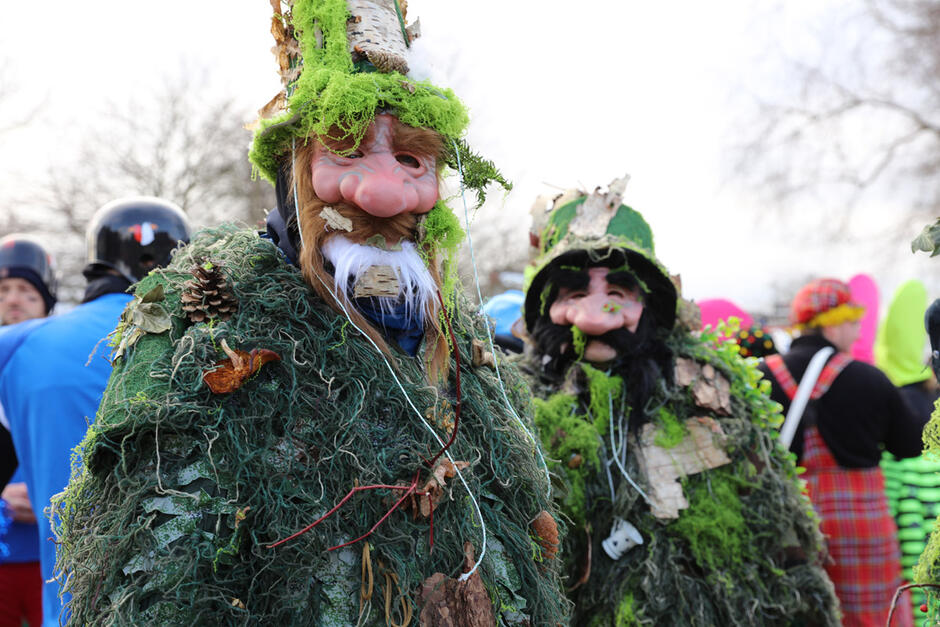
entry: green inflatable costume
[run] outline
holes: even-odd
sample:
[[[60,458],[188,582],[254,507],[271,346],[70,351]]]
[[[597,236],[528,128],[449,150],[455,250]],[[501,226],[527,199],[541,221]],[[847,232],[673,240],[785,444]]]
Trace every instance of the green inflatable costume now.
[[[927,337],[923,321],[928,302],[926,288],[919,280],[909,280],[898,287],[879,327],[874,346],[875,363],[899,389],[910,407],[926,417],[932,412],[937,391],[929,386],[932,374],[924,359]],[[884,475],[889,508],[897,523],[903,573],[905,581],[913,581],[913,568],[924,549],[935,520],[940,513],[940,461],[922,455],[914,458],[898,459],[885,451],[881,464]],[[915,589],[911,597],[915,616],[920,616],[919,609],[926,599],[921,591]]]
[[[653,255],[652,233],[640,214],[620,203],[623,179],[606,191],[564,193],[548,212],[537,211],[533,236],[539,255],[529,276],[524,311],[529,346],[521,362],[536,396],[536,421],[552,467],[560,478],[555,497],[568,521],[569,533],[563,547],[570,599],[575,603],[573,625],[839,625],[837,599],[822,567],[823,543],[791,456],[776,443],[774,432],[781,422],[779,405],[770,401],[754,359],[741,359],[735,343],[722,341],[713,333],[698,335],[693,306],[678,299],[677,287]],[[585,331],[571,320],[591,320],[591,325],[625,314],[635,301],[644,307],[632,339],[617,340],[627,326],[603,334]],[[592,364],[589,356],[598,343],[617,348],[617,357]]]

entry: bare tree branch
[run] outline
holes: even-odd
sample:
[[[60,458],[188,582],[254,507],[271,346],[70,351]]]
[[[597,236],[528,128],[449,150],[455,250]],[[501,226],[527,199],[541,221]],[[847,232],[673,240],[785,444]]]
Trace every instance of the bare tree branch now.
[[[820,228],[842,229],[857,202],[878,202],[890,196],[894,207],[912,217],[940,210],[940,181],[934,176],[940,160],[940,45],[940,0],[863,0],[845,5],[845,40],[820,42],[825,51],[812,60],[798,58],[787,61],[794,88],[787,93],[775,87],[776,96],[756,98],[749,117],[754,123],[742,125],[746,132],[735,148],[735,175],[747,182],[779,215],[800,198],[805,201],[820,193],[839,200],[820,217]]]

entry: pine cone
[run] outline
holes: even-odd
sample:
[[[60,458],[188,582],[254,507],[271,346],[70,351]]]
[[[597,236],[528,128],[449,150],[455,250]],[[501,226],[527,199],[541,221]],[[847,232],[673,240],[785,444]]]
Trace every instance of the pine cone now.
[[[206,261],[193,267],[191,271],[194,278],[185,282],[181,296],[182,309],[187,313],[190,320],[197,323],[210,319],[227,320],[234,314],[238,307],[238,302],[229,288],[219,265],[210,261]]]

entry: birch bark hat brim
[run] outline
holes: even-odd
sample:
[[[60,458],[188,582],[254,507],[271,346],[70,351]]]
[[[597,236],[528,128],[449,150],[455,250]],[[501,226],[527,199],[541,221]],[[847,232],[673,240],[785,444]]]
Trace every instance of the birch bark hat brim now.
[[[524,318],[527,330],[531,333],[538,318],[547,312],[555,295],[550,278],[555,269],[564,266],[583,268],[599,266],[628,270],[635,275],[644,293],[646,310],[654,317],[655,326],[670,331],[675,324],[678,304],[678,291],[668,272],[655,257],[652,231],[640,213],[620,202],[627,177],[612,182],[606,192],[599,189],[590,194],[578,191],[562,194],[547,212],[536,208],[534,212],[533,244],[540,253],[527,279]]]
[[[397,0],[271,0],[274,11],[271,30],[276,42],[275,51],[284,87],[261,111],[249,157],[261,175],[272,183],[276,181],[279,166],[290,156],[293,143],[306,141],[308,137],[338,132],[341,140],[352,138],[358,145],[378,111],[391,111],[406,125],[433,129],[452,142],[460,138],[469,121],[466,109],[450,89],[436,87],[429,82],[408,77],[407,50],[418,29],[405,27],[405,16]]]

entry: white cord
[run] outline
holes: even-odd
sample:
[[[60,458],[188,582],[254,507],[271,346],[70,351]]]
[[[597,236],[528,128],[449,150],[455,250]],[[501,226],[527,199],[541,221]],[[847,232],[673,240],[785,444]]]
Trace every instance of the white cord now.
[[[518,415],[509,399],[502,380],[498,364],[497,354],[488,322],[485,327],[491,353],[494,355],[494,366],[499,385],[506,405],[522,430],[526,433],[532,443],[543,468],[548,486],[547,497],[551,499],[551,484],[549,472],[547,465],[538,442]],[[460,178],[460,192],[465,215],[466,233],[480,310],[482,315],[483,300],[482,296],[470,231],[470,222],[463,180],[462,166],[456,141],[452,139]]]
[[[348,311],[343,303],[318,275],[319,280],[332,295],[346,316],[349,323],[364,336],[380,355],[396,383],[401,390],[406,401],[418,417],[421,422],[443,448],[445,444],[414,404],[408,394],[385,355],[368,334],[367,334],[353,322]],[[481,523],[482,541],[481,552],[478,559],[471,570],[461,575],[457,580],[465,581],[475,572],[481,563],[486,551],[486,525],[480,508],[464,477],[448,451],[444,450],[444,454],[452,464],[457,475],[467,491]]]
[[[643,498],[647,504],[651,505],[649,498],[632,478],[628,474],[620,460],[619,454],[615,442],[614,433],[613,418],[612,395],[608,391],[609,407],[609,418],[610,434],[613,459],[621,473],[625,478],[637,491]],[[625,445],[623,450],[625,453]]]

